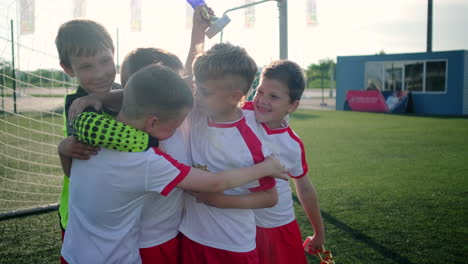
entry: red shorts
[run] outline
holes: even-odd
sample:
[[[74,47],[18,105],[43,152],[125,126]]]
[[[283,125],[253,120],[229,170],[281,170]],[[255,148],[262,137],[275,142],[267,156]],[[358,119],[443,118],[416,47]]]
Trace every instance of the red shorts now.
[[[287,264],[291,263],[300,264],[307,264],[306,256],[303,248],[300,230],[296,220],[295,220],[290,223],[276,228],[267,228],[257,227],[256,241],[260,264]]]
[[[181,253],[181,234],[179,233],[176,237],[162,244],[153,247],[145,248],[140,248],[140,253],[141,259],[143,264],[159,263],[178,264],[182,264]]]
[[[247,252],[235,252],[209,247],[198,243],[190,239],[185,236],[182,236],[182,263],[187,264],[240,264],[238,263],[247,264],[258,264],[258,255],[256,250],[251,251]]]

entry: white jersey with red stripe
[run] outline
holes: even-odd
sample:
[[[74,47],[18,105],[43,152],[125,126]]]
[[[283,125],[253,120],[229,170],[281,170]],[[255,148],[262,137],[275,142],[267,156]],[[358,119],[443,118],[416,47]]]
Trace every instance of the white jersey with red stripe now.
[[[227,123],[215,123],[198,114],[194,109],[190,115],[190,141],[192,161],[195,167],[204,168],[214,173],[231,169],[251,166],[256,163],[263,161],[264,157],[262,144],[256,135],[256,131],[251,127],[256,125],[254,116],[248,113],[235,122]],[[203,245],[219,249],[235,252],[247,252],[255,249],[255,235],[256,229],[254,212],[250,209],[222,209],[210,206],[197,202],[194,197],[187,195],[185,213],[179,229],[186,236],[192,240]],[[275,183],[273,178],[267,177],[242,186],[224,191],[228,195],[236,195],[247,194],[253,191],[265,190],[274,187]]]
[[[264,123],[257,123],[259,130],[258,134],[265,146],[272,152],[275,157],[279,159],[289,172],[289,176],[293,178],[299,178],[305,176],[308,171],[308,166],[306,160],[305,152],[303,143],[296,133],[291,129],[287,122],[283,122],[283,128],[271,129]],[[256,222],[257,226],[265,228],[273,228],[288,224],[295,219],[290,183],[282,180],[277,180],[278,203],[273,207],[269,208],[255,209]],[[252,102],[248,102],[243,106],[244,111],[254,112]]]
[[[177,162],[168,155],[155,148],[151,148],[144,152],[129,153],[102,148],[96,156],[92,156],[89,160],[73,160],[70,178],[69,220],[61,252],[67,263],[140,263],[138,240],[138,234],[141,212],[146,192],[156,192],[166,196],[183,180],[190,171],[190,167]]]
[[[139,236],[139,244],[140,248],[146,248],[160,245],[172,239],[177,236],[179,232],[178,228],[182,218],[184,203],[184,191],[178,188],[174,188],[172,192],[165,197],[158,193],[152,192],[146,194],[142,211]],[[173,136],[166,140],[160,141],[160,145],[164,151],[179,162],[189,166],[192,165],[188,151],[188,141],[184,135],[185,123],[179,128],[178,128]]]

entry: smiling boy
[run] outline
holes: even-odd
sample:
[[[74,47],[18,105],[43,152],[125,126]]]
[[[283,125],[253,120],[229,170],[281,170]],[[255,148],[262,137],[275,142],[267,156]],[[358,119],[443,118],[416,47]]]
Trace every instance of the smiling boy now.
[[[59,144],[59,153],[72,158],[81,159],[88,159],[89,155],[82,154],[95,154],[98,148],[89,146],[79,141],[73,136],[73,132],[68,123],[68,110],[73,101],[83,96],[93,93],[106,93],[113,89],[121,89],[121,86],[115,83],[116,70],[114,62],[114,47],[112,39],[107,30],[100,24],[94,21],[85,19],[75,19],[62,24],[59,29],[55,41],[59,57],[61,68],[71,77],[75,77],[79,85],[75,93],[67,95],[65,99],[64,115],[65,127],[64,129],[66,138]],[[62,190],[59,211],[60,223],[63,235],[67,225],[68,217],[69,177],[65,174]],[[71,163],[61,158],[62,166],[65,172],[70,169]]]
[[[259,84],[253,102],[247,102],[242,109],[255,115],[257,123],[257,134],[264,145],[287,167],[289,177],[293,180],[296,187],[297,195],[315,233],[305,247],[314,250],[320,248],[324,243],[325,238],[323,222],[320,213],[320,209],[316,191],[308,176],[308,168],[304,146],[300,138],[291,128],[286,120],[287,115],[297,110],[305,85],[304,75],[300,66],[290,60],[278,60],[271,63],[262,70]],[[215,207],[224,208],[254,208],[256,227],[256,244],[259,264],[285,264],[289,263],[306,264],[307,262],[302,243],[301,233],[295,217],[291,190],[289,182],[277,181],[278,203],[270,208],[256,208],[255,204],[259,199],[258,193],[254,193],[234,196],[207,193],[195,194],[198,200]]]

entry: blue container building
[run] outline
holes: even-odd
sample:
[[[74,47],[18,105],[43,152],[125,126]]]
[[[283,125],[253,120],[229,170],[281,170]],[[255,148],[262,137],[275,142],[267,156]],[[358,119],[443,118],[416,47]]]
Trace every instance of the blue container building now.
[[[468,115],[468,50],[456,50],[454,51],[447,51],[424,53],[390,54],[386,55],[351,56],[341,56],[337,57],[336,80],[337,85],[336,98],[336,110],[344,110],[346,94],[348,90],[362,90],[399,91],[411,91],[411,111],[417,114],[430,115],[446,115],[455,116]]]

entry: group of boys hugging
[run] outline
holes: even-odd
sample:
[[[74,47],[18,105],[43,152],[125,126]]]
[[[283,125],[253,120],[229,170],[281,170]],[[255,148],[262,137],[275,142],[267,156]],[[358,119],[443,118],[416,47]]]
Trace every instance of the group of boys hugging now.
[[[201,16],[201,5],[194,12],[190,49],[185,67],[176,55],[158,48],[138,48],[126,55],[121,68],[121,86],[115,83],[116,69],[113,58],[114,48],[110,35],[102,25],[91,20],[77,19],[64,23],[59,29],[56,41],[61,66],[67,74],[77,79],[79,86],[75,93],[66,96],[64,113],[66,138],[59,143],[59,155],[65,174],[59,212],[63,241],[61,263],[209,263],[307,263],[299,227],[295,219],[289,179],[294,181],[298,197],[314,231],[312,238],[305,249],[320,248],[324,242],[324,229],[317,196],[309,177],[303,143],[287,123],[287,115],[297,109],[305,84],[302,69],[296,63],[286,60],[275,61],[263,68],[253,102],[240,103],[248,92],[257,72],[257,65],[243,48],[230,44],[216,44],[205,52],[203,46],[208,22]]]

